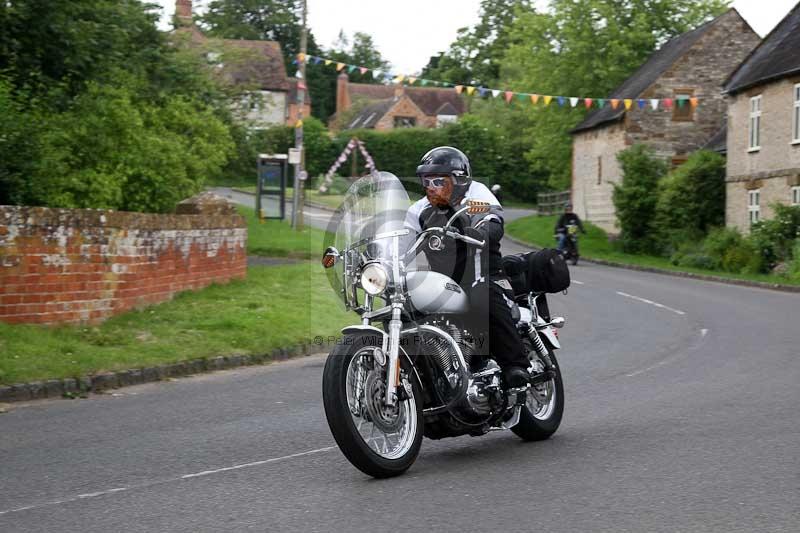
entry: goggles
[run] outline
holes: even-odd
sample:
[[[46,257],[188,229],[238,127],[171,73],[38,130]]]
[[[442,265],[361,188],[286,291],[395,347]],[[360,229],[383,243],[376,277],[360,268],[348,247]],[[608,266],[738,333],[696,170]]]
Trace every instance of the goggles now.
[[[423,187],[428,188],[441,188],[445,186],[450,178],[449,177],[435,176],[429,177],[422,177],[422,183]]]

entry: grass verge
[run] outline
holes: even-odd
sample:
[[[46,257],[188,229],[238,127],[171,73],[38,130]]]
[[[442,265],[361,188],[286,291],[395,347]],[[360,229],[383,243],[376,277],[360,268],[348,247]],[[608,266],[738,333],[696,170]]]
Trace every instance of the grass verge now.
[[[580,236],[579,245],[581,257],[588,259],[598,259],[628,265],[655,268],[675,272],[686,272],[690,273],[716,276],[722,278],[752,281],[774,284],[800,285],[800,282],[774,275],[760,274],[737,274],[722,271],[678,266],[673,264],[666,258],[654,256],[626,254],[615,249],[609,241],[605,232],[601,229],[589,223],[583,223],[588,233]],[[543,247],[555,247],[554,228],[558,216],[531,216],[518,219],[506,225],[506,231],[510,236],[533,245]]]
[[[289,257],[305,259],[319,259],[322,254],[325,231],[307,226],[298,231],[292,230],[289,220],[266,220],[262,222],[256,217],[254,209],[243,206],[237,206],[239,213],[246,219],[248,227],[248,242],[247,246],[248,254],[275,257]]]
[[[165,364],[202,357],[265,354],[275,349],[307,343],[317,335],[335,335],[345,325],[353,322],[357,316],[346,312],[332,291],[322,268],[316,263],[305,262],[295,265],[249,268],[247,279],[208,287],[202,290],[178,294],[172,301],[114,317],[98,326],[61,326],[57,327],[0,324],[0,384],[75,377],[102,372]]]

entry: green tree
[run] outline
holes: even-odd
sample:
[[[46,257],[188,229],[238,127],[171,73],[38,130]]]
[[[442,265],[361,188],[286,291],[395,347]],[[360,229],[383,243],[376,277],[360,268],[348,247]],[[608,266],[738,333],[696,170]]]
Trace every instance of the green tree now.
[[[512,43],[509,31],[516,16],[533,11],[530,0],[481,0],[479,21],[473,28],[460,28],[456,39],[447,51],[432,57],[422,72],[421,77],[461,84],[491,84],[499,78],[501,63],[507,47]]]
[[[200,191],[206,179],[219,173],[234,148],[226,125],[214,116],[213,110],[198,108],[198,103],[179,96],[170,97],[160,104],[150,104],[136,100],[136,85],[100,85],[91,83],[83,94],[79,95],[69,110],[46,117],[38,143],[40,159],[27,179],[29,185],[24,202],[29,204],[71,208],[104,208],[135,211],[170,212],[179,201]]]
[[[53,85],[64,88],[63,104],[80,91],[89,80],[103,82],[113,79],[115,70],[122,68],[127,71],[145,74],[157,63],[163,50],[164,38],[155,25],[158,16],[152,5],[145,5],[137,0],[22,0],[0,3],[0,68],[12,81],[15,87],[28,87],[37,93],[52,93]]]
[[[508,32],[509,45],[501,60],[500,79],[502,84],[514,90],[554,95],[605,97],[643,63],[655,49],[669,39],[697,26],[722,12],[729,3],[725,0],[552,0],[546,12],[520,11]],[[528,137],[532,145],[525,155],[535,168],[550,175],[550,185],[555,188],[566,188],[570,181],[571,138],[568,132],[584,118],[586,112],[579,109],[561,109],[555,103],[546,108],[540,106],[525,113]]]
[[[652,253],[658,250],[655,220],[658,184],[667,171],[667,162],[656,157],[652,149],[643,145],[635,145],[617,154],[617,158],[620,164],[623,176],[621,184],[614,184],[613,200],[620,229],[620,241],[625,252],[632,253]]]

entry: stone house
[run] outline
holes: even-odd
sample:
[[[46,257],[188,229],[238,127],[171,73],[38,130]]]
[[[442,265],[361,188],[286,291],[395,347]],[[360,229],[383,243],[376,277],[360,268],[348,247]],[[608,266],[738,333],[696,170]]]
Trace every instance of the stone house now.
[[[759,37],[734,8],[695,29],[672,39],[651,55],[648,60],[612,93],[608,99],[631,99],[635,102],[628,111],[621,101],[616,109],[609,105],[593,111],[573,130],[572,175],[571,192],[575,213],[612,233],[617,232],[615,209],[612,202],[613,184],[622,181],[616,154],[634,144],[641,143],[652,147],[658,155],[671,161],[674,167],[681,164],[690,153],[706,145],[721,129],[725,116],[725,100],[721,92],[722,83],[736,67],[759,43]],[[649,99],[671,99],[672,106],[662,105],[656,111],[650,108]],[[636,101],[644,98],[648,105],[640,109]]]
[[[258,129],[281,124],[294,125],[298,118],[297,90],[297,79],[288,77],[280,44],[274,41],[223,39],[209,39],[193,24],[192,9],[192,0],[176,0],[176,28],[174,36],[185,40],[187,44],[203,52],[209,64],[225,82],[244,87],[246,91],[239,101],[232,104],[235,115],[253,129]],[[303,108],[303,116],[309,116],[311,111],[311,99],[306,90]]]
[[[414,127],[433,128],[454,121],[465,112],[464,101],[453,89],[370,84],[350,83],[346,73],[341,73],[337,79],[336,111],[329,121],[330,129],[368,129],[385,130],[404,127]],[[352,108],[355,112],[348,113]]]
[[[724,88],[728,101],[726,194],[726,225],[748,232],[752,223],[773,216],[772,203],[800,205],[800,3],[791,11],[729,77]]]

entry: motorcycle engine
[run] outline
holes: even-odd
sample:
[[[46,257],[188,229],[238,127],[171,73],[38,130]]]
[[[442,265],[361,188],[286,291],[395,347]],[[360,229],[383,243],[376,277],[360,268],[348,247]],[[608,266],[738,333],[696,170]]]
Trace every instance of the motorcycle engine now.
[[[494,360],[485,361],[477,352],[477,347],[473,337],[468,331],[448,321],[432,321],[427,323],[448,333],[457,343],[468,366],[467,373],[469,377],[465,396],[456,403],[456,409],[464,416],[471,419],[484,417],[492,412],[500,386],[499,380],[500,368]],[[436,338],[426,343],[426,350],[444,376],[434,380],[438,392],[442,399],[449,402],[459,389],[461,374],[458,369],[457,357],[450,344]]]

